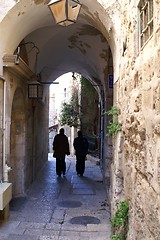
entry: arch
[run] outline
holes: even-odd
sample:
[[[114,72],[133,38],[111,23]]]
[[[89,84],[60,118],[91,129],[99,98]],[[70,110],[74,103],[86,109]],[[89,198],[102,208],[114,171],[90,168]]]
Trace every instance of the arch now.
[[[25,121],[24,100],[21,88],[17,88],[14,95],[12,104],[11,117],[10,139],[10,165],[12,166],[12,170],[9,177],[13,185],[13,196],[21,195],[24,194],[24,173],[25,153]]]
[[[0,53],[4,54],[10,54],[14,52],[21,41],[26,38],[27,41],[29,35],[35,32],[39,31],[41,34],[39,39],[42,39],[42,34],[41,29],[44,29],[43,35],[47,41],[52,37],[48,35],[48,28],[52,34],[53,38],[65,31],[63,27],[56,26],[48,8],[47,4],[49,1],[41,0],[43,1],[38,1],[28,0],[27,2],[24,0],[20,0],[13,6],[3,19],[1,23],[1,29],[2,33],[1,41]],[[76,33],[77,29],[84,27],[85,25],[89,27],[91,26],[102,34],[108,43],[111,49],[113,57],[114,65],[115,77],[117,78],[118,65],[119,57],[119,49],[117,45],[118,41],[120,41],[119,34],[120,36],[120,23],[119,19],[120,11],[120,7],[118,1],[113,1],[104,4],[103,1],[96,1],[92,2],[89,0],[81,0],[82,5],[82,9],[79,17],[77,23],[67,29],[67,31],[71,32],[72,39],[74,40],[76,36],[73,36],[72,29]],[[63,44],[64,38],[59,39],[58,42],[61,41]],[[12,17],[15,21],[9,21]],[[86,35],[90,32],[86,30]],[[59,76],[63,74],[65,72],[61,72]],[[114,8],[114,11],[109,10]],[[37,45],[39,46],[38,40]],[[116,28],[115,25],[115,21],[116,23]],[[75,69],[75,71],[79,71]]]
[[[116,43],[119,41],[120,23],[118,19],[120,12],[119,2],[113,1],[104,4],[102,0],[95,0],[94,2],[89,0],[81,0],[83,7],[77,22],[73,25],[66,28],[57,26],[54,22],[47,5],[48,1],[43,0],[39,1],[27,0],[29,1],[20,0],[8,13],[0,25],[2,30],[3,31],[8,30],[6,34],[2,35],[0,53],[5,52],[3,53],[13,54],[21,42],[33,42],[39,48],[40,52],[38,55],[37,69],[37,73],[40,73],[42,81],[53,81],[58,77],[66,72],[73,71],[82,75],[96,85],[99,95],[101,103],[101,108],[102,112],[112,104],[113,98],[113,91],[107,88],[107,77],[109,72],[110,62],[114,62],[111,65],[111,73],[118,71],[117,65],[119,58],[119,49]],[[36,51],[28,49],[30,53],[27,56],[29,65],[32,70],[35,71]],[[105,137],[105,116],[102,116],[101,122],[102,150],[104,153]],[[14,22],[10,21],[10,17],[14,18]],[[116,21],[116,27],[113,25]],[[115,11],[111,11],[111,9],[115,9]],[[12,41],[10,41],[11,35],[12,37]],[[26,44],[26,50],[28,47]]]

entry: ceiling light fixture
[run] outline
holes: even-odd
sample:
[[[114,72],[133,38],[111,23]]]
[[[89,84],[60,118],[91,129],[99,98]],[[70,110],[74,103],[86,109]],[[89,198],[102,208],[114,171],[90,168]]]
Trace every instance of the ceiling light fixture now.
[[[81,5],[79,1],[77,0],[51,0],[48,5],[49,9],[50,7],[51,12],[55,18],[56,24],[63,26],[68,26],[76,22],[77,19],[81,8]]]

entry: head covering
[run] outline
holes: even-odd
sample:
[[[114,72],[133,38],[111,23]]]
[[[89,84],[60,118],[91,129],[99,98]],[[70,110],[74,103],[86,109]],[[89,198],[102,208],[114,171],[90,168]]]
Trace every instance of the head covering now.
[[[60,135],[64,135],[64,128],[61,128],[59,132],[60,132]]]
[[[78,133],[78,137],[83,137],[82,131],[79,130]]]

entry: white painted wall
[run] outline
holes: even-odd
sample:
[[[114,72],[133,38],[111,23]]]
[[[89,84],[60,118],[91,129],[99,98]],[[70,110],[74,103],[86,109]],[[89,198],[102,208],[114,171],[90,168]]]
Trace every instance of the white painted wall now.
[[[69,72],[56,79],[55,83],[56,82],[60,83],[58,84],[51,84],[50,87],[49,107],[49,127],[59,124],[59,116],[61,112],[62,103],[65,102],[69,102],[72,94],[71,93],[72,81],[73,81],[71,72]],[[65,134],[69,137],[70,145],[71,150],[72,148],[72,137],[74,137],[72,133],[71,135],[71,128],[69,127],[65,127]],[[55,131],[49,134],[49,150],[51,153],[52,149],[52,145],[54,137],[56,133]]]

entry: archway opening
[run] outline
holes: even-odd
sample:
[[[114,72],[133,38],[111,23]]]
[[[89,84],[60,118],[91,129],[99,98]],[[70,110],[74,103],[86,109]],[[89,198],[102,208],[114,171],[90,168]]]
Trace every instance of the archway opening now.
[[[99,157],[103,161],[102,165],[104,170],[107,165],[108,159],[111,159],[111,141],[106,138],[106,125],[108,120],[103,113],[113,105],[113,90],[109,84],[109,75],[113,75],[113,63],[112,52],[115,56],[115,47],[116,31],[114,31],[112,21],[108,13],[102,7],[98,1],[95,1],[94,4],[89,1],[85,3],[82,10],[82,14],[76,24],[67,28],[60,28],[54,24],[52,17],[48,13],[47,5],[42,2],[36,5],[35,1],[31,5],[22,0],[11,11],[16,20],[14,24],[9,27],[10,32],[14,31],[15,25],[21,34],[14,35],[12,44],[9,43],[9,35],[2,39],[4,43],[3,49],[7,48],[6,53],[14,53],[16,60],[23,59],[28,66],[30,70],[40,77],[40,81],[44,84],[44,96],[41,102],[39,101],[32,103],[28,101],[29,114],[34,118],[33,130],[34,136],[30,133],[32,139],[33,155],[34,159],[33,164],[33,180],[40,170],[43,164],[46,160],[46,148],[48,151],[48,144],[46,136],[48,129],[47,122],[48,124],[48,86],[55,81],[58,77],[67,72],[73,71],[80,74],[90,81],[97,91],[99,95],[100,108],[99,113],[100,122],[99,137],[101,139],[100,150],[101,153]],[[25,14],[18,15],[19,11],[18,6],[24,8],[25,3]],[[1,28],[5,28],[5,18]],[[103,16],[106,20],[105,25],[103,23]],[[31,17],[34,11],[34,21]],[[22,25],[24,18],[26,23]],[[8,41],[4,40],[8,37]],[[14,62],[18,65],[18,61]],[[97,12],[95,14],[95,8]],[[31,25],[31,19],[33,20]],[[28,162],[31,160],[28,158]]]
[[[100,101],[99,96],[95,87],[97,85],[93,85],[88,80],[78,73],[70,72],[59,77],[54,83],[58,84],[51,84],[50,89],[49,112],[49,152],[52,153],[52,144],[54,136],[57,134],[60,127],[64,127],[67,134],[69,138],[70,146],[70,151],[72,155],[74,155],[73,140],[77,136],[77,132],[80,128],[83,133],[88,140],[89,144],[89,154],[99,157],[100,153],[100,141],[99,137],[100,131],[100,113],[99,115],[100,107]]]

